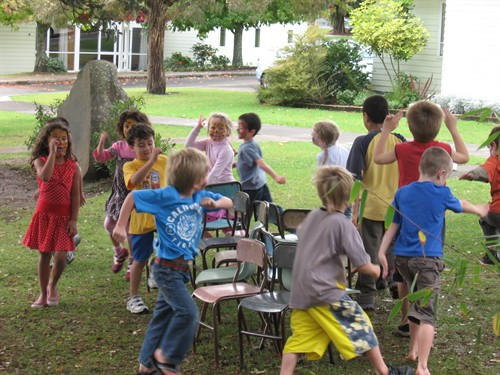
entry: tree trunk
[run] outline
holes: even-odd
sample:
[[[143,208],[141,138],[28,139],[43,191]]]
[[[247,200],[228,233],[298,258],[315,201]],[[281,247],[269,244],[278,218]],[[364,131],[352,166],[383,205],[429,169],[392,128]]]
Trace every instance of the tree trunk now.
[[[47,72],[46,61],[46,51],[47,47],[46,45],[47,35],[47,31],[51,24],[46,24],[36,21],[36,55],[35,59],[34,72]]]
[[[234,36],[233,55],[232,66],[239,66],[243,65],[242,56],[242,42],[243,30],[243,26],[244,25],[240,24],[235,27],[235,28],[233,32]]]
[[[162,0],[152,0],[148,2],[150,6],[148,34],[149,39],[148,44],[148,70],[147,89],[150,94],[165,94],[166,86],[165,74],[163,69],[164,51],[164,39],[166,18],[165,11],[166,11],[164,3]]]

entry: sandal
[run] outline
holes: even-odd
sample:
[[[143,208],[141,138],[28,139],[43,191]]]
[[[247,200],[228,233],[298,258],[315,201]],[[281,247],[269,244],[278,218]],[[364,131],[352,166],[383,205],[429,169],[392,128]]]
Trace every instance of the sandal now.
[[[31,308],[41,308],[46,306],[47,304],[47,300],[40,297],[37,300],[32,303]]]
[[[180,371],[177,365],[173,364],[159,362],[154,356],[150,356],[150,362],[155,369],[161,374],[163,374],[162,368],[173,373],[180,373]]]
[[[59,297],[57,293],[55,296],[51,296],[49,292],[49,288],[47,288],[47,302],[46,302],[48,306],[57,306],[59,303]]]

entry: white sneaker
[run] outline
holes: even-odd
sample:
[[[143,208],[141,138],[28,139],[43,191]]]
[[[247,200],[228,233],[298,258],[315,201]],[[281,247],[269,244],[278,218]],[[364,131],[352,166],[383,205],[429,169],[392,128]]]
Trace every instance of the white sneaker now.
[[[151,268],[147,282],[150,289],[158,289],[158,286],[154,278],[154,275],[152,270]]]
[[[74,251],[67,251],[66,264],[68,265],[72,262],[73,262],[75,258]]]
[[[127,310],[134,314],[148,313],[149,311],[148,307],[146,306],[140,296],[136,295],[131,297],[127,300]]]

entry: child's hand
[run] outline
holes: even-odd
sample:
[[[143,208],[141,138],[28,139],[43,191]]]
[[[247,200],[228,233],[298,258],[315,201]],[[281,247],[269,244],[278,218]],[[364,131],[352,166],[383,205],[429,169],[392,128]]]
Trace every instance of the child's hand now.
[[[455,130],[457,127],[457,121],[458,121],[457,117],[452,114],[447,108],[443,108],[444,116],[444,121],[447,128],[450,132],[453,130]]]
[[[100,143],[105,143],[108,137],[108,133],[105,131],[104,130],[101,134],[100,139]]]
[[[489,211],[489,204],[479,204],[481,205],[477,205],[478,211],[478,216],[482,218],[487,216]]]
[[[86,202],[86,200],[85,196],[83,192],[81,192],[80,195],[80,207],[84,206]]]
[[[198,122],[197,127],[201,129],[202,128],[204,127],[205,123],[205,119],[203,115],[200,115],[199,118]]]
[[[472,181],[473,179],[473,177],[471,173],[469,172],[467,173],[466,173],[459,177],[459,180],[465,180]]]
[[[55,138],[52,138],[49,143],[49,154],[53,154],[55,155],[57,151],[57,148],[59,144],[59,140]]]
[[[387,278],[388,274],[388,264],[387,259],[385,253],[379,252],[378,254],[380,265],[382,268],[382,278],[385,279]]]
[[[393,131],[398,127],[400,119],[403,117],[403,111],[399,111],[396,115],[388,114],[385,119],[383,123],[382,130],[383,130],[389,133]]]
[[[73,237],[78,233],[77,226],[77,222],[74,220],[70,220],[68,223],[67,227],[67,231],[68,235],[72,238]]]
[[[276,176],[275,181],[279,184],[285,184],[286,182],[286,178],[283,176]]]
[[[156,147],[153,151],[150,157],[150,161],[151,159],[154,163],[155,162],[157,161],[159,156],[162,152],[162,149],[158,147]]]
[[[200,203],[200,205],[206,209],[213,209],[217,208],[216,203],[212,198],[205,197]]]
[[[127,234],[125,228],[117,225],[113,231],[112,235],[113,239],[114,239],[121,244],[121,243],[125,243],[127,239]]]

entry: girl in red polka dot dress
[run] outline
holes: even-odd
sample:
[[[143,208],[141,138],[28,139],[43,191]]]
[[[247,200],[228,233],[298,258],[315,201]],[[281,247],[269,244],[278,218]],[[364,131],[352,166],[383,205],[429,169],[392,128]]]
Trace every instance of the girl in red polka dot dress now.
[[[56,306],[59,302],[57,283],[65,268],[67,251],[74,251],[73,237],[77,232],[77,220],[80,204],[80,185],[81,173],[72,150],[71,137],[67,125],[67,121],[61,118],[50,119],[39,135],[33,147],[30,164],[36,172],[39,192],[38,203],[23,241],[24,245],[39,251],[38,275],[39,279],[40,295],[31,307]],[[54,252],[54,263],[51,270],[50,266],[52,252]]]

